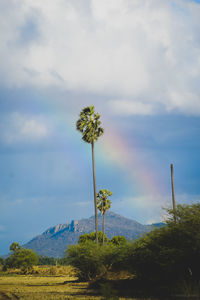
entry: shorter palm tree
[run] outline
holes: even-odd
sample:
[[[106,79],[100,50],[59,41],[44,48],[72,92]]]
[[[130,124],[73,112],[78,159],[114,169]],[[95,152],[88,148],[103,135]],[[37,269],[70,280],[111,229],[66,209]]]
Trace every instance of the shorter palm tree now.
[[[103,217],[103,245],[104,243],[105,227],[105,214],[107,210],[111,207],[111,200],[107,199],[109,198],[107,197],[112,195],[112,192],[106,189],[102,189],[98,192],[97,197],[97,207],[101,213],[101,214]]]

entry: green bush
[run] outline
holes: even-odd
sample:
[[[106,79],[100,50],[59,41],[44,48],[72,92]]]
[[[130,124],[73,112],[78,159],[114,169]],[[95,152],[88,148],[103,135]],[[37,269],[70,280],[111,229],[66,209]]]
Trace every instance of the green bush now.
[[[78,269],[78,273],[79,279],[88,281],[89,280],[95,279],[106,275],[107,271],[111,269],[113,262],[114,254],[115,250],[115,246],[111,245],[107,245],[101,246],[89,241],[90,242],[81,243],[78,245],[73,245],[68,247],[67,252],[67,262]]]
[[[96,241],[96,232],[91,232],[93,233],[86,233],[82,235],[79,236],[79,238],[78,243],[80,244],[85,243],[89,241],[97,242]],[[98,231],[98,240],[99,244],[102,244],[103,242],[103,233],[102,231]],[[109,240],[105,234],[104,235],[104,241],[105,243],[109,241]]]
[[[122,245],[123,245],[127,243],[127,241],[125,237],[123,236],[117,235],[119,236],[114,236],[109,242],[115,245],[119,245],[117,246]]]
[[[200,263],[200,204],[194,204],[192,205],[178,205],[176,212],[176,222],[174,222],[173,214],[173,210],[168,210],[169,216],[166,226],[156,229],[135,241],[127,242],[124,238],[119,236],[115,237],[105,245],[98,245],[93,241],[88,241],[88,235],[83,235],[80,239],[78,245],[69,247],[67,251],[67,261],[79,270],[79,278],[86,280],[97,279],[106,275],[108,271],[127,271],[132,273],[141,290],[145,290],[152,294],[161,293],[163,294],[181,291],[180,286],[183,281],[187,287],[199,287],[200,277],[200,271],[199,267]]]
[[[11,251],[13,251],[13,252],[5,261],[4,267],[5,271],[7,268],[19,268],[24,271],[24,273],[30,272],[32,269],[33,265],[37,265],[38,263],[38,256],[34,251],[20,247],[17,243],[13,243],[10,247]]]
[[[52,265],[52,266],[56,265],[56,262],[60,260],[53,257],[43,256],[39,256],[38,259],[39,257],[38,265]]]
[[[99,275],[101,275],[105,272],[104,268],[101,263],[100,256],[99,246],[94,243],[90,242],[86,242],[78,245],[73,245],[68,247],[67,251],[67,255],[68,261],[70,264],[78,269],[78,273],[79,279],[88,281],[95,278]]]
[[[167,222],[167,226],[155,230],[149,233],[128,246],[124,258],[124,263],[128,269],[146,284],[153,287],[164,286],[171,290],[176,289],[180,282],[191,282],[189,281],[198,282],[200,279],[200,271],[199,267],[200,263],[200,207],[199,203],[194,205],[177,205],[177,221],[173,222],[173,211],[168,210],[170,217]]]

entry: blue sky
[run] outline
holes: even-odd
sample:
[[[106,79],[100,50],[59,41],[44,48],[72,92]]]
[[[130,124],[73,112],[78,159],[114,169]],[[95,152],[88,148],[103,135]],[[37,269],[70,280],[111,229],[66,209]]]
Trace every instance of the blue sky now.
[[[108,188],[113,192],[112,201],[112,210],[116,212],[145,224],[160,221],[163,217],[164,212],[161,208],[171,205],[170,174],[170,163],[174,164],[176,199],[178,203],[191,203],[200,200],[200,184],[199,157],[200,143],[199,135],[200,123],[200,42],[199,38],[200,26],[200,1],[124,0],[82,0],[36,1],[0,1],[1,26],[0,55],[0,164],[0,254],[6,254],[13,240],[23,244],[53,225],[91,216],[93,212],[93,197],[91,151],[90,145],[82,142],[80,133],[76,131],[75,123],[82,108],[92,104],[100,114],[105,133],[95,145],[97,181],[97,189]]]

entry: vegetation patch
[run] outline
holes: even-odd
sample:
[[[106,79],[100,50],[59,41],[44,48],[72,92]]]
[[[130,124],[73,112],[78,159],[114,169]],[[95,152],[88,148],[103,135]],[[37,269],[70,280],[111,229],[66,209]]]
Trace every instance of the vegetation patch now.
[[[192,205],[178,205],[176,209],[176,219],[174,219],[174,210],[168,210],[169,215],[166,226],[158,228],[135,241],[131,242],[118,238],[114,238],[105,245],[100,244],[96,245],[94,241],[87,239],[81,239],[79,245],[70,246],[67,251],[67,259],[69,263],[78,269],[78,277],[83,280],[88,280],[92,282],[90,286],[95,287],[94,282],[99,283],[98,288],[101,289],[102,282],[111,284],[113,288],[121,292],[130,290],[132,295],[139,296],[161,297],[165,296],[170,297],[178,297],[178,295],[182,297],[200,298],[200,271],[199,267],[200,263],[200,204],[194,204]],[[111,271],[115,272],[128,271],[134,278],[126,280],[109,280],[108,275]]]
[[[14,274],[10,275],[6,270],[4,276],[0,276],[0,299],[4,299],[43,300],[50,299],[54,300],[71,299],[102,299],[96,295],[93,290],[88,290],[88,282],[78,282],[76,276],[72,276],[73,271],[75,275],[75,270],[69,266],[62,267],[58,267],[59,271],[59,275],[44,275],[44,269],[47,274],[51,274],[51,267],[37,267],[38,274],[28,275],[22,275]],[[14,268],[12,271],[14,272]]]

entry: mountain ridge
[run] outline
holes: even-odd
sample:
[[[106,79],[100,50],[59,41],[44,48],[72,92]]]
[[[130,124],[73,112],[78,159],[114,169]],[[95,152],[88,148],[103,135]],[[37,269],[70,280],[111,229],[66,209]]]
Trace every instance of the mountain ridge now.
[[[70,244],[76,244],[80,235],[86,233],[90,233],[95,231],[94,220],[94,216],[93,216],[79,220],[73,220],[68,224],[58,224],[49,228],[41,234],[35,237],[23,246],[26,248],[32,249],[40,255],[56,257],[62,257],[64,254],[64,252]],[[160,227],[162,223],[160,223],[149,225],[144,225],[134,220],[125,217],[120,215],[113,212],[106,212],[105,224],[106,235],[110,238],[117,235],[124,235],[128,239],[133,240],[139,237],[145,233],[150,231],[157,227]],[[102,217],[99,213],[98,218],[98,229],[102,231]]]

